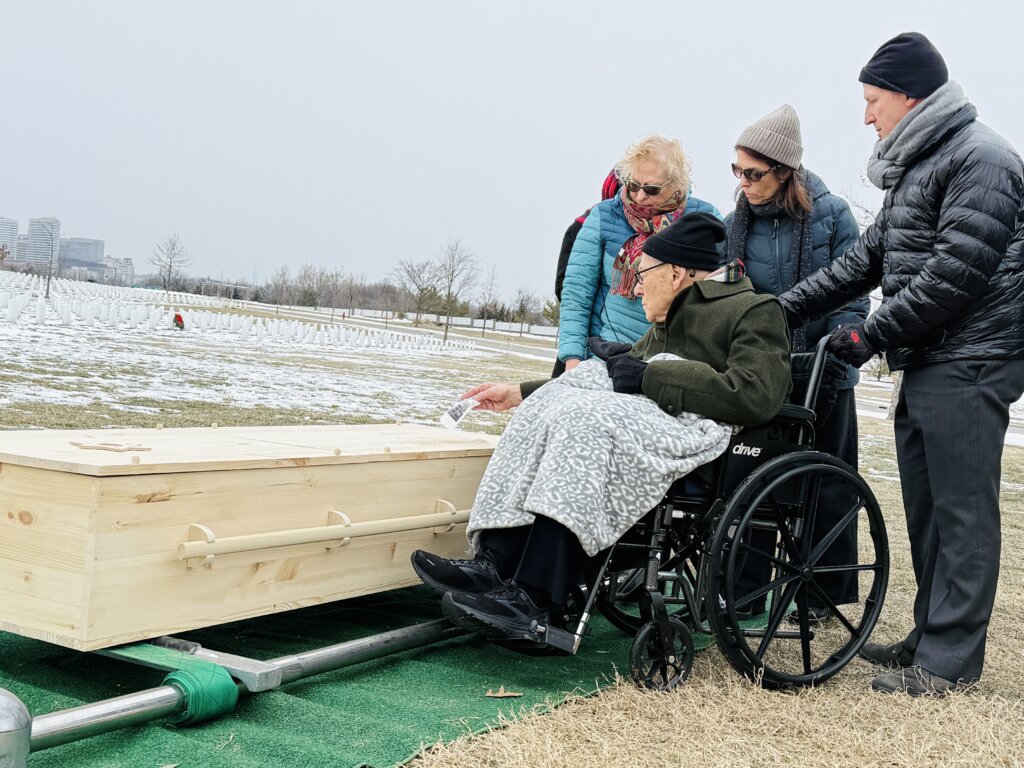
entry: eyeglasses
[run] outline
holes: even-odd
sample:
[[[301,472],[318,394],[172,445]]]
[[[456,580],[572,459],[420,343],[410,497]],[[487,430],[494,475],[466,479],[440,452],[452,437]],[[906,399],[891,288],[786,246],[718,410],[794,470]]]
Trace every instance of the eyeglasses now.
[[[763,177],[779,169],[782,165],[778,164],[765,170],[754,168],[742,168],[733,162],[731,166],[733,174],[737,178],[744,178],[753,183],[761,181]]]
[[[637,270],[635,275],[636,279],[638,285],[643,285],[643,275],[644,273],[665,265],[669,262],[660,262],[660,263],[642,270]]]
[[[660,185],[646,184],[641,184],[630,179],[626,179],[625,185],[630,194],[635,194],[641,190],[647,195],[651,197],[658,195],[666,186],[669,186],[670,182],[666,182]]]

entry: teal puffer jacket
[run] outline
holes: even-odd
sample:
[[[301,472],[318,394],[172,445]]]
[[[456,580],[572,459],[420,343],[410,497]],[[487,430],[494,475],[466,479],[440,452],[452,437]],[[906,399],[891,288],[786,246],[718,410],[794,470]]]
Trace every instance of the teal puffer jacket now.
[[[570,256],[563,283],[559,330],[559,359],[587,359],[590,355],[587,345],[588,336],[599,336],[605,340],[632,343],[636,342],[649,328],[640,300],[608,295],[614,273],[613,262],[624,242],[636,233],[626,218],[621,198],[617,196],[593,206],[577,238]],[[690,195],[683,215],[699,211],[709,212],[721,218],[718,208]]]

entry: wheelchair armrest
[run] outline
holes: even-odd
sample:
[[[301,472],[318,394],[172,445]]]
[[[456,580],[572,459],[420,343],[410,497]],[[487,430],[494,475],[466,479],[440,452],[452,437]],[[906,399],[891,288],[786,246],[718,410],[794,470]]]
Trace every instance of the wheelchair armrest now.
[[[815,421],[815,414],[813,410],[794,404],[787,403],[783,404],[775,419],[793,422],[805,422],[810,423]]]

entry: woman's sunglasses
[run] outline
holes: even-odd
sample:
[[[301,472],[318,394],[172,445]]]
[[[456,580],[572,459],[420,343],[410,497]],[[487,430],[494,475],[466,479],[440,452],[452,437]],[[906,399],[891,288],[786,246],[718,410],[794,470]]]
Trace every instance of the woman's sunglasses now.
[[[642,190],[648,196],[652,197],[657,195],[671,182],[666,182],[660,185],[644,184],[640,184],[630,179],[626,179],[625,185],[630,194],[635,194]]]
[[[742,168],[733,162],[731,166],[733,174],[737,178],[745,178],[752,183],[756,183],[762,180],[767,175],[779,169],[781,167],[781,163],[764,170],[753,168]]]

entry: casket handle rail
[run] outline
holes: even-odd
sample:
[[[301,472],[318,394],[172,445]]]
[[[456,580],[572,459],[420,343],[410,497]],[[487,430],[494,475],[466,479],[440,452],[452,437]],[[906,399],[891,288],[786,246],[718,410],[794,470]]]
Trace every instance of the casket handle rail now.
[[[188,539],[178,547],[177,558],[186,562],[187,568],[212,567],[216,556],[308,544],[322,543],[328,550],[343,547],[354,538],[418,530],[431,529],[435,535],[449,533],[456,525],[468,522],[470,509],[459,510],[448,500],[436,499],[434,512],[430,514],[356,522],[352,522],[348,515],[340,511],[330,509],[324,526],[249,534],[219,538],[207,524],[194,523],[189,526]]]

